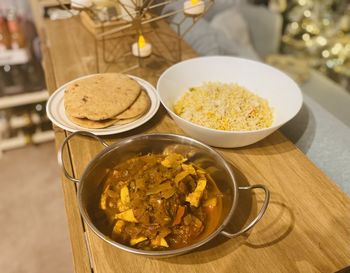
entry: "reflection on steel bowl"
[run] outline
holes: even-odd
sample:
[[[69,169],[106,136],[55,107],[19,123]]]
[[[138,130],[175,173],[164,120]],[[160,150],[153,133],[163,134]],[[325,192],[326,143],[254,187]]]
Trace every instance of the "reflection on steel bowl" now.
[[[263,215],[267,207],[269,199],[269,193],[264,185],[254,185],[247,187],[238,187],[236,183],[232,169],[220,154],[210,147],[190,138],[178,135],[166,134],[146,134],[133,136],[108,146],[103,140],[88,132],[79,131],[72,134],[66,138],[61,147],[59,154],[60,163],[67,178],[79,184],[78,193],[78,200],[80,211],[85,221],[99,237],[114,246],[129,252],[150,256],[164,257],[181,254],[195,249],[221,234],[231,238],[239,235],[247,231],[257,223]],[[62,156],[64,148],[70,139],[77,135],[83,135],[95,138],[106,146],[88,165],[80,179],[72,178],[65,169]],[[232,216],[238,202],[238,190],[248,190],[258,188],[265,190],[265,199],[263,205],[255,219],[240,231],[234,234],[224,230],[229,221],[233,221]]]

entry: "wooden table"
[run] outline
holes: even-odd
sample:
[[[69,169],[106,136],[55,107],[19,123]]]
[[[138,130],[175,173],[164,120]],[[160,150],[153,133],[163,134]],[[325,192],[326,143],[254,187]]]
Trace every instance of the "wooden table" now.
[[[244,236],[228,240],[220,236],[207,245],[192,253],[167,259],[154,259],[130,254],[112,247],[96,236],[82,220],[77,206],[76,186],[62,176],[62,183],[74,260],[75,271],[100,273],[117,272],[150,272],[154,273],[177,272],[200,272],[204,273],[215,272],[333,272],[350,265],[350,199],[299,150],[278,131],[260,142],[245,148],[219,150],[229,162],[233,164],[240,185],[259,183],[267,185],[271,191],[271,200],[267,211],[263,218],[253,230]],[[43,21],[41,32],[43,42],[44,63],[48,90],[52,92],[61,85],[77,77],[94,72],[93,54],[94,50],[91,37],[80,24],[77,18],[55,22]],[[102,147],[94,141],[80,137],[70,143],[69,150],[65,155],[67,166],[76,177],[80,177],[86,165]],[[255,216],[263,200],[263,195],[258,190],[255,194],[241,193],[238,209],[229,228],[231,231],[238,230],[246,223]],[[149,123],[129,132],[105,138],[110,143],[134,134],[148,132],[163,132],[182,133],[161,107],[157,114]],[[159,68],[135,70],[135,74],[155,84]],[[57,147],[68,134],[64,131],[54,126]],[[195,53],[184,44],[184,58],[194,57]]]

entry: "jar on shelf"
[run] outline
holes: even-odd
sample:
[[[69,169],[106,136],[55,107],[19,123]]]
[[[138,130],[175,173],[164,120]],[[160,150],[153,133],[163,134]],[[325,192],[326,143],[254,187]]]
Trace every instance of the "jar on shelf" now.
[[[16,9],[10,9],[7,15],[7,19],[8,27],[11,39],[11,45],[12,49],[24,48],[26,46],[26,42],[24,33],[22,29],[21,28],[20,21],[16,13]]]
[[[2,11],[0,11],[0,52],[11,48],[11,39],[8,27],[8,24],[6,19]]]

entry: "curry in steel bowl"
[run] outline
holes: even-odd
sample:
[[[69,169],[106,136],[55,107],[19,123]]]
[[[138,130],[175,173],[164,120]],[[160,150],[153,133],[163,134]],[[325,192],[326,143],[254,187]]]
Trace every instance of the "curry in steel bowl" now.
[[[109,236],[114,240],[133,247],[148,250],[176,249],[194,243],[212,232],[218,225],[222,207],[222,194],[208,172],[191,162],[184,156],[166,148],[162,154],[150,154],[136,156],[129,159],[110,170],[105,180],[99,202],[99,209],[98,213],[100,218],[97,224]]]
[[[266,210],[269,200],[269,190],[263,185],[257,184],[238,188],[232,169],[220,154],[210,147],[196,140],[184,136],[169,134],[144,134],[132,136],[110,145],[90,132],[78,131],[68,136],[62,143],[58,156],[59,162],[65,175],[69,180],[78,183],[77,197],[80,211],[85,223],[102,239],[113,246],[132,253],[157,257],[167,257],[182,254],[193,250],[208,242],[220,234],[230,238],[241,235],[255,225],[261,218]],[[96,139],[106,147],[92,159],[85,169],[80,179],[72,177],[64,167],[63,152],[70,139],[78,135],[87,136]],[[263,189],[265,193],[265,199],[261,208],[256,217],[238,232],[234,233],[224,230],[231,218],[238,204],[239,190]]]

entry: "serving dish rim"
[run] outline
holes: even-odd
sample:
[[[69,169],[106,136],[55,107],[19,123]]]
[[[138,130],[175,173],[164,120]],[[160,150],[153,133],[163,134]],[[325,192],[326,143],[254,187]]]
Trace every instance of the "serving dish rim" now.
[[[239,193],[237,183],[232,169],[229,164],[220,153],[208,145],[189,137],[177,134],[163,133],[149,133],[145,134],[140,134],[131,136],[110,145],[101,150],[88,164],[85,168],[81,177],[79,180],[77,194],[79,210],[84,220],[97,236],[112,245],[128,252],[147,256],[164,257],[168,257],[186,253],[198,248],[210,241],[215,237],[221,233],[231,219],[238,203]],[[216,155],[221,161],[228,172],[231,179],[233,192],[231,208],[225,218],[220,225],[218,225],[214,231],[199,241],[181,248],[168,250],[144,250],[131,247],[121,243],[119,243],[102,233],[92,222],[86,208],[83,204],[82,193],[86,177],[97,163],[110,153],[122,146],[135,140],[150,137],[169,137],[175,139],[180,139],[187,144],[194,143],[200,147],[208,150]]]

